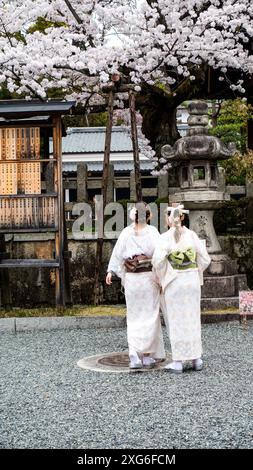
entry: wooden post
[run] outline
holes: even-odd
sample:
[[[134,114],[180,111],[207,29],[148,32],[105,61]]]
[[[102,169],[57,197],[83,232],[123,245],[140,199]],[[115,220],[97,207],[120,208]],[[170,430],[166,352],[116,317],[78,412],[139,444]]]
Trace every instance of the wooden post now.
[[[53,193],[54,191],[54,162],[48,162],[43,164],[44,168],[45,179],[46,189],[46,193]],[[44,141],[43,150],[43,158],[45,159],[49,159],[50,154],[49,149],[49,129],[45,128],[44,130],[43,128],[43,143]]]
[[[108,100],[108,114],[106,130],[105,143],[104,155],[103,168],[103,173],[101,187],[101,192],[103,200],[102,202],[103,206],[103,216],[104,214],[104,208],[107,202],[107,188],[108,184],[109,164],[110,159],[111,139],[113,119],[113,112],[114,94],[113,90],[110,90]],[[102,262],[103,248],[104,220],[103,225],[102,233],[98,234],[96,255],[95,270],[94,300],[95,305],[99,305],[101,297],[100,292],[100,277]]]
[[[87,202],[87,178],[88,168],[86,164],[82,162],[78,162],[77,165],[77,202]]]
[[[73,303],[71,287],[70,280],[70,264],[69,266],[70,261],[71,253],[68,249],[68,242],[67,231],[66,222],[65,211],[64,209],[63,220],[63,235],[64,255],[64,263],[65,291],[65,304],[68,305],[72,305]],[[64,206],[64,199],[63,201],[63,208]]]
[[[106,204],[110,203],[114,201],[114,166],[113,164],[109,164],[109,172],[107,189]]]
[[[130,173],[130,179],[129,183],[130,187],[130,200],[132,201],[136,201],[137,196],[136,195],[136,184],[135,173],[133,169]]]
[[[8,311],[12,309],[12,299],[9,280],[9,273],[8,269],[0,269],[0,276],[1,298],[1,302],[3,307]],[[1,232],[0,237],[0,257],[4,258],[8,257],[6,255],[5,236]]]
[[[135,97],[134,93],[131,89],[129,92],[129,103],[131,122],[131,131],[133,147],[134,167],[135,177],[136,191],[136,195],[137,201],[142,201],[142,194],[141,175],[140,168],[139,153],[138,142],[137,129],[136,118],[135,101]]]
[[[168,198],[168,190],[169,186],[168,181],[168,173],[161,175],[158,176],[158,198]]]
[[[64,291],[65,287],[64,264],[63,256],[64,248],[64,228],[63,217],[65,217],[63,202],[63,190],[62,171],[61,150],[62,132],[61,117],[56,116],[58,117],[54,117],[53,138],[53,150],[54,156],[57,160],[55,165],[54,178],[54,191],[58,193],[57,204],[57,209],[58,229],[55,235],[55,252],[56,258],[59,263],[59,267],[56,270],[56,307],[65,307],[65,293]]]
[[[55,192],[54,191],[54,162],[48,162],[46,166],[45,173],[46,192],[49,193]]]

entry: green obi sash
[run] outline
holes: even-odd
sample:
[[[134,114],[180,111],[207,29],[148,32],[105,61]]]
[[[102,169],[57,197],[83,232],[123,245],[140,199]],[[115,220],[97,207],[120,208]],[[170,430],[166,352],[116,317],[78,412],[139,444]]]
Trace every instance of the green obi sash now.
[[[193,268],[197,268],[196,257],[196,253],[194,249],[190,248],[186,249],[188,250],[180,251],[175,251],[171,252],[168,256],[168,259],[174,269],[184,270],[186,269]]]

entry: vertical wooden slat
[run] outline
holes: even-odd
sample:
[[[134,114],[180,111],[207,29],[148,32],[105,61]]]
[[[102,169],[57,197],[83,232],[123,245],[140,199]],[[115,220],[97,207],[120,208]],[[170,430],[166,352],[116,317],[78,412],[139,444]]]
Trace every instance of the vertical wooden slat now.
[[[66,225],[65,211],[64,209],[63,218],[63,233],[64,241],[63,239],[64,249],[64,265],[65,285],[65,301],[66,305],[71,305],[73,304],[71,288],[70,279],[70,269],[69,260],[68,253],[69,255],[68,248],[67,228]],[[63,208],[64,206],[64,197],[63,199]]]
[[[13,160],[22,161],[21,157],[32,158],[36,157],[39,158],[40,152],[40,139],[39,128],[18,129],[12,128],[8,128],[6,129],[1,129],[0,135],[1,139],[0,146],[1,150],[0,154],[0,158],[5,160],[6,162],[1,165],[0,194],[5,195],[22,193],[23,194],[36,193],[40,194],[41,190],[40,162],[19,163],[19,164],[8,163],[8,160]],[[15,216],[15,210],[13,210],[13,216]],[[27,150],[28,154],[23,153]],[[29,143],[25,141],[29,139]]]
[[[1,269],[0,272],[0,277],[1,295],[1,299],[2,307],[3,305],[6,310],[11,310],[12,308],[12,299],[10,287],[9,276],[9,270],[7,269]],[[0,234],[0,253],[3,258],[7,255],[6,254],[5,237],[4,234]]]
[[[24,194],[32,194],[41,193],[41,164],[38,162],[34,162],[25,162],[18,165],[18,183],[19,191]],[[22,141],[20,141],[21,137],[26,135],[26,142],[27,143],[23,142],[23,146],[28,153],[23,155],[23,157],[31,159],[40,157],[40,129],[35,127],[31,128],[25,129],[20,129],[21,132],[18,133],[16,132],[17,145],[18,153],[19,154],[22,147]]]
[[[64,212],[63,199],[62,166],[61,147],[62,133],[61,122],[61,118],[57,116],[53,120],[54,125],[53,130],[53,149],[54,157],[57,161],[55,166],[54,179],[54,184],[55,190],[58,194],[57,214],[58,222],[58,230],[55,236],[55,250],[56,258],[59,262],[59,268],[56,268],[56,305],[61,307],[65,306],[64,285],[65,285],[64,272],[63,252],[64,248],[63,229],[63,216]]]

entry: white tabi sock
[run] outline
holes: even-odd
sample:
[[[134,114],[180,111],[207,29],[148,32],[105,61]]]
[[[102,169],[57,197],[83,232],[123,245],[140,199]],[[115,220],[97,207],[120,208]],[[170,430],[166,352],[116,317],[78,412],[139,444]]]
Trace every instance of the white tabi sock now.
[[[200,358],[196,358],[198,359],[194,359],[192,362],[193,366],[197,367],[201,367],[203,364],[203,360]]]
[[[183,368],[182,362],[180,361],[173,361],[173,362],[169,364],[166,366],[164,367],[167,369],[172,369],[181,371]]]
[[[133,353],[129,355],[129,357],[131,364],[138,364],[142,363],[140,358],[139,357],[137,353]]]
[[[142,361],[144,366],[148,366],[152,364],[155,364],[156,360],[149,356],[144,356]]]

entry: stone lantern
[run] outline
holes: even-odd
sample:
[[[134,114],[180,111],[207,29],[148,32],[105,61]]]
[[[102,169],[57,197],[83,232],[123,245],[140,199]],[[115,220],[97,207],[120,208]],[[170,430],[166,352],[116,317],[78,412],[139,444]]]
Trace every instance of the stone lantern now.
[[[237,274],[237,263],[222,252],[221,247],[215,232],[213,224],[213,218],[214,210],[222,206],[225,200],[229,200],[230,196],[220,184],[220,175],[218,161],[229,158],[234,154],[235,148],[233,144],[225,146],[218,137],[208,135],[208,107],[205,101],[195,101],[190,103],[188,107],[189,115],[188,121],[189,129],[187,135],[176,142],[173,147],[166,145],[162,147],[162,156],[170,163],[177,162],[180,188],[170,197],[170,203],[183,203],[185,207],[190,210],[190,228],[196,232],[200,238],[206,240],[206,245],[212,261],[209,267],[202,294],[206,298],[206,302],[202,301],[202,307],[206,308],[216,305],[212,298],[217,296],[217,287],[220,282],[220,296],[231,297],[224,300],[224,306],[238,305],[238,290],[246,287],[246,276]]]

